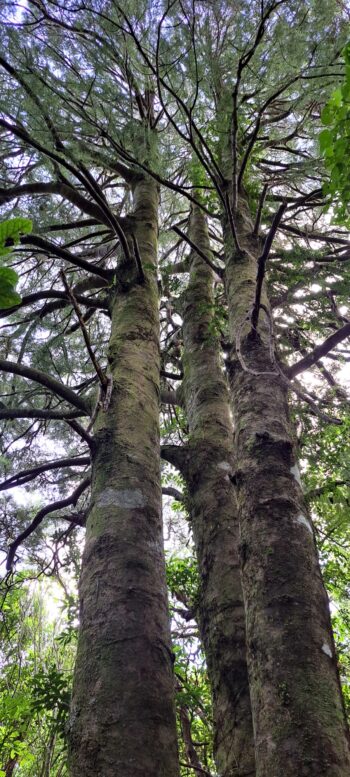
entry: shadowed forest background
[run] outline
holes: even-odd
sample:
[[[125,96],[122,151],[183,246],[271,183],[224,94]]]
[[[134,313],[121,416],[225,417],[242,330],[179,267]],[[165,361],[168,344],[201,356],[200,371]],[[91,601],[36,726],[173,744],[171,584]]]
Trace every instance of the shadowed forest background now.
[[[45,2],[4,2],[1,7],[0,98],[0,466],[1,470],[0,777],[186,777],[349,777],[350,645],[349,373],[350,149],[350,10],[341,0],[216,0]]]

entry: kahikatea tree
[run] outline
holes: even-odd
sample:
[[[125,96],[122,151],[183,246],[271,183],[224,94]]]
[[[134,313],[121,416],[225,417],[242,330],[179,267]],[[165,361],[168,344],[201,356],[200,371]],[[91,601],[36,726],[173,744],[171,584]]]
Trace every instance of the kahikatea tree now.
[[[74,136],[74,117],[57,94],[57,111],[38,96],[43,72],[37,67],[34,77],[25,76],[22,69],[2,59],[3,68],[9,77],[4,92],[15,83],[25,98],[17,121],[2,120],[6,137],[23,158],[33,152],[39,180],[38,192],[60,194],[61,185],[68,193],[68,201],[87,197],[93,222],[107,229],[107,243],[86,259],[85,232],[78,240],[80,251],[71,251],[34,235],[29,238],[44,255],[67,257],[68,271],[55,271],[56,279],[63,287],[58,296],[74,308],[99,387],[96,397],[83,395],[92,378],[83,381],[82,393],[39,369],[28,365],[24,349],[14,354],[9,343],[8,358],[1,361],[1,369],[45,387],[38,408],[24,409],[24,417],[66,420],[80,436],[91,457],[91,476],[88,472],[68,496],[38,512],[32,524],[37,525],[46,513],[76,503],[91,483],[91,495],[80,586],[81,620],[70,725],[72,774],[133,774],[176,775],[178,771],[172,669],[162,537],[159,450],[159,340],[157,262],[158,183],[141,171],[120,167],[128,187],[128,215],[123,225],[106,199],[99,175],[90,172],[91,162],[82,161],[79,148],[66,152],[60,134]],[[127,89],[128,63],[116,50],[114,68],[118,68],[126,90],[124,99],[113,100],[114,128],[120,120],[120,132],[133,133],[142,159],[152,164],[156,141],[152,92],[137,90],[139,119],[134,118],[134,106]],[[84,63],[87,71],[91,65],[75,47],[75,30],[69,45],[69,31],[63,21],[62,28],[48,24],[40,28],[41,43],[33,36],[29,53],[19,35],[17,43],[34,68],[35,58],[48,55],[47,66],[53,73],[53,80],[46,88],[55,95],[60,79],[60,47],[64,38],[67,57],[75,59],[69,77]],[[102,307],[110,317],[107,348],[101,358],[89,336],[81,307],[86,303],[80,292],[96,289],[91,309]],[[85,94],[75,114],[87,131],[94,132],[95,106],[89,122]],[[53,333],[45,350],[49,359],[58,343]],[[75,409],[72,413],[57,409],[56,396]],[[28,529],[10,546],[10,567],[19,539],[23,539]],[[99,98],[102,116],[108,102],[106,93]],[[91,415],[91,420],[85,428],[75,418]],[[111,75],[110,86],[113,92],[118,76]],[[34,298],[47,298],[42,288]],[[68,459],[63,465],[74,466],[76,460]],[[57,299],[54,287],[48,298]],[[120,250],[118,278],[115,271]],[[51,60],[53,38],[56,52]],[[28,294],[19,306],[28,304]],[[91,81],[90,74],[86,83],[89,92]],[[101,70],[111,67],[111,59]],[[94,427],[93,439],[88,433]]]
[[[192,339],[200,316],[209,317],[226,350],[236,442],[229,454],[229,418],[226,411],[219,448],[226,448],[214,499],[232,511],[231,597],[237,583],[236,558],[240,552],[257,775],[345,775],[349,772],[347,736],[327,600],[319,572],[312,525],[301,494],[294,435],[289,422],[288,395],[303,425],[340,423],[347,410],[333,370],[341,358],[339,345],[349,333],[342,306],[346,300],[348,237],[324,221],[323,168],[315,141],[321,108],[341,75],[342,10],[336,2],[145,3],[142,8],[101,2],[63,5],[29,1],[19,21],[11,2],[3,12],[8,46],[0,61],[4,77],[1,110],[4,217],[21,214],[33,219],[33,234],[22,237],[13,263],[22,277],[22,302],[12,310],[2,361],[5,406],[0,409],[4,420],[3,452],[12,449],[10,485],[21,485],[57,472],[47,489],[48,500],[28,524],[28,515],[14,514],[4,522],[10,546],[7,565],[11,566],[23,541],[30,548],[50,513],[56,513],[56,545],[74,542],[74,533],[88,520],[81,579],[81,630],[70,728],[72,774],[176,774],[178,769],[172,698],[172,661],[167,618],[160,512],[158,402],[183,402],[188,421],[191,462],[187,473],[190,511],[201,571],[200,622],[217,703],[222,665],[245,666],[245,642],[234,632],[232,615],[224,638],[231,634],[220,657],[214,629],[223,601],[212,595],[221,559],[221,546],[207,529],[215,500],[204,511],[206,458],[202,441],[211,438],[198,387],[199,354]],[[160,343],[158,326],[157,235],[161,186],[161,229],[174,228],[179,240],[170,245],[168,233],[161,270],[189,238],[176,219],[187,219],[189,203],[193,206],[189,240],[200,284],[193,277],[175,309],[183,316],[174,323],[170,307],[185,285],[173,274],[190,266],[177,261],[160,284],[161,309],[167,311]],[[225,389],[217,352],[206,335],[200,346],[209,373],[215,368],[219,396],[211,396],[210,375],[203,395],[218,419]],[[208,216],[220,289],[211,302],[211,281],[198,259],[214,269],[207,241],[193,220],[199,209]],[[315,364],[323,381],[317,396],[293,379]],[[235,751],[229,763],[226,750],[216,754],[226,776],[245,774]],[[226,705],[225,732],[234,727],[242,698]],[[228,321],[217,325],[217,300],[223,303],[226,288]],[[62,458],[43,463],[43,432],[48,453],[57,448]],[[241,730],[248,731],[251,711],[247,709]],[[182,420],[175,442],[188,433]],[[184,370],[183,390],[173,390]],[[162,398],[159,376],[168,384]],[[237,548],[237,514],[240,522],[240,544]],[[215,739],[220,742],[219,717]]]
[[[175,309],[181,310],[183,343],[182,361],[184,376],[181,391],[189,428],[188,442],[181,446],[162,446],[162,456],[179,468],[184,477],[188,491],[188,504],[199,567],[200,593],[197,610],[202,640],[205,648],[213,698],[214,732],[214,754],[219,774],[255,775],[254,746],[245,650],[245,619],[238,558],[239,533],[235,497],[229,475],[233,470],[232,431],[227,384],[220,363],[220,335],[214,301],[214,278],[220,280],[221,271],[218,266],[216,273],[211,253],[206,218],[199,206],[194,205],[190,217],[188,238],[202,252],[203,256],[192,250],[188,259],[189,282]]]
[[[241,51],[228,89],[228,47],[214,69],[215,76],[210,85],[215,92],[217,111],[214,117],[217,132],[223,134],[216,157],[196,118],[196,112],[183,103],[173,82],[181,82],[184,64],[170,80],[161,68],[162,45],[157,46],[157,71],[160,97],[167,94],[182,115],[183,125],[177,116],[177,130],[194,150],[218,196],[223,215],[225,277],[229,322],[228,365],[235,433],[235,469],[231,475],[237,491],[240,522],[242,580],[247,630],[247,653],[258,775],[286,772],[345,774],[349,767],[349,751],[327,600],[318,565],[312,526],[303,499],[287,400],[291,380],[350,334],[349,323],[289,369],[276,354],[270,304],[264,275],[273,240],[286,230],[299,228],[290,225],[300,203],[312,212],[313,222],[320,213],[320,191],[310,190],[312,145],[308,113],[301,115],[311,96],[308,82],[328,78],[321,36],[310,45],[313,33],[300,34],[301,10],[299,4],[276,3],[259,9],[259,17],[249,11],[250,37]],[[282,77],[273,52],[290,49],[294,38],[299,60],[289,58]],[[248,187],[253,171],[263,170],[258,208]],[[260,43],[265,38],[266,66],[259,70],[260,84],[252,86],[252,73],[257,71]],[[144,50],[128,18],[126,24],[138,50],[142,50],[150,70],[156,72],[148,51]],[[276,187],[274,198],[282,203],[273,216],[266,207],[263,212],[264,199]],[[200,74],[203,48],[191,54]],[[306,164],[289,162],[292,155],[306,159]],[[313,4],[309,4],[308,21],[315,21]],[[261,229],[264,220],[272,222],[264,235]],[[329,705],[325,725],[324,693]],[[262,157],[267,146],[273,159]],[[307,229],[304,223],[299,229],[302,237]],[[188,33],[193,36],[194,15]],[[291,205],[286,218],[287,196]],[[299,192],[301,167],[303,189]],[[304,138],[306,153],[299,146]],[[163,39],[168,47],[168,32]],[[230,109],[224,115],[230,97]]]

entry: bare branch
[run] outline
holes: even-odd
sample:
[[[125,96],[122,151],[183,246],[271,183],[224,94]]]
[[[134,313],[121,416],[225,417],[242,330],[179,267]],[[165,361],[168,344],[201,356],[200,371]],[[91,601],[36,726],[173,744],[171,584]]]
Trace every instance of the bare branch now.
[[[82,314],[72,289],[70,289],[66,276],[63,269],[60,274],[66,291],[69,298],[76,313],[79,323],[90,358],[102,387],[104,389],[107,385],[107,378],[99,364],[92,348],[90,340]]]
[[[51,420],[62,420],[66,421],[78,418],[88,414],[84,411],[77,411],[65,412],[47,409],[23,408],[8,408],[0,407],[0,419],[19,419],[21,418]]]
[[[191,246],[192,250],[194,250],[219,277],[219,278],[223,278],[223,269],[215,265],[211,260],[191,239],[180,229],[176,226],[170,228],[177,234],[186,242]]]
[[[184,495],[177,489],[173,487],[162,487],[162,494],[166,496],[170,496],[174,498],[175,500],[180,502],[184,502]]]
[[[318,346],[309,354],[287,369],[286,373],[290,379],[294,378],[297,375],[308,369],[317,363],[322,357],[327,355],[333,348],[345,339],[350,336],[350,322],[349,322],[327,338],[322,344]]]
[[[262,253],[258,260],[258,268],[256,282],[256,292],[251,321],[253,330],[257,329],[260,307],[260,300],[265,271],[266,264],[277,229],[286,207],[286,202],[282,203],[274,217],[271,227],[265,241]]]

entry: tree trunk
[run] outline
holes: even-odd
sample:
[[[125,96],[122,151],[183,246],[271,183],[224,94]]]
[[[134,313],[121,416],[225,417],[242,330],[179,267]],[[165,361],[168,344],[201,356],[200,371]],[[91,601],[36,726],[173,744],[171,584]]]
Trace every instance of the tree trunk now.
[[[18,756],[14,756],[16,757],[9,759],[5,765],[4,764],[4,769],[5,777],[12,777],[13,774],[18,763]]]
[[[72,706],[70,758],[72,777],[177,777],[178,769],[172,663],[163,549],[159,452],[159,336],[158,293],[156,272],[158,192],[154,181],[142,179],[134,187],[134,212],[130,220],[146,276],[145,282],[135,282],[128,291],[122,289],[111,295],[112,325],[108,359],[113,388],[108,409],[99,411],[95,427],[91,507],[88,519],[80,585],[81,622]],[[126,264],[124,276],[136,270]]]
[[[199,255],[192,251],[190,259],[190,279],[183,303],[184,372],[183,391],[190,432],[187,461],[185,474],[188,486],[190,514],[199,567],[201,586],[198,612],[201,635],[205,650],[213,698],[214,726],[214,754],[220,777],[239,777],[255,775],[254,746],[246,661],[245,627],[238,554],[238,523],[234,492],[230,479],[233,470],[232,455],[232,423],[230,417],[227,386],[220,363],[219,341],[215,326],[213,282],[213,272]],[[196,206],[191,213],[190,238],[206,255],[210,257],[210,247],[205,216]]]
[[[258,332],[254,333],[249,319],[255,298],[257,259],[261,251],[261,242],[252,237],[253,226],[246,201],[242,197],[236,221],[241,252],[235,250],[229,226],[225,224],[226,282],[232,348],[229,371],[235,434],[235,456],[240,525],[240,551],[247,634],[247,655],[256,751],[257,777],[347,777],[350,773],[348,739],[329,612],[329,605],[320,570],[312,525],[303,496],[288,410],[288,386],[271,361],[268,304],[265,287],[263,293]]]
[[[40,774],[40,777],[50,777],[51,765],[55,747],[56,737],[55,733],[51,733],[48,741],[45,747],[43,757],[43,762]]]

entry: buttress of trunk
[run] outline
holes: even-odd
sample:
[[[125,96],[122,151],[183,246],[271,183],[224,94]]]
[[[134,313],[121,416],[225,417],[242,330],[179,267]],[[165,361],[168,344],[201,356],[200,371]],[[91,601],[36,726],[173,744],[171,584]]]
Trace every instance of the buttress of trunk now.
[[[183,302],[184,374],[183,391],[190,432],[188,459],[185,475],[188,483],[190,513],[200,574],[199,625],[207,659],[208,671],[213,697],[214,727],[214,754],[219,774],[223,777],[248,777],[255,774],[254,746],[246,662],[245,625],[238,556],[238,523],[234,492],[230,477],[233,471],[232,454],[232,423],[230,417],[227,386],[220,364],[219,341],[215,326],[213,283],[213,272],[199,255],[192,252],[190,259],[190,280]],[[191,214],[190,237],[206,255],[211,254],[205,217],[198,207]]]
[[[348,777],[350,770],[348,739],[329,612],[329,605],[320,570],[312,525],[303,497],[288,409],[288,386],[271,362],[270,352],[271,340],[266,287],[263,291],[258,333],[253,335],[248,319],[254,303],[259,243],[250,236],[253,228],[247,204],[242,198],[237,224],[240,246],[246,250],[241,254],[234,250],[228,226],[225,227],[226,281],[232,348],[229,371],[235,434],[236,481],[238,494],[240,526],[240,551],[247,634],[247,655],[256,751],[257,777]],[[241,350],[241,360],[237,359],[236,341]]]
[[[113,389],[108,409],[99,411],[95,427],[91,505],[88,521],[80,584],[81,621],[71,717],[70,744],[71,775],[77,777],[177,777],[178,769],[171,645],[168,615],[162,530],[159,452],[159,325],[157,280],[156,276],[158,195],[155,182],[141,179],[134,188],[134,212],[131,219],[146,277],[143,283],[135,283],[130,290],[115,293],[112,302],[112,326],[108,357]]]

